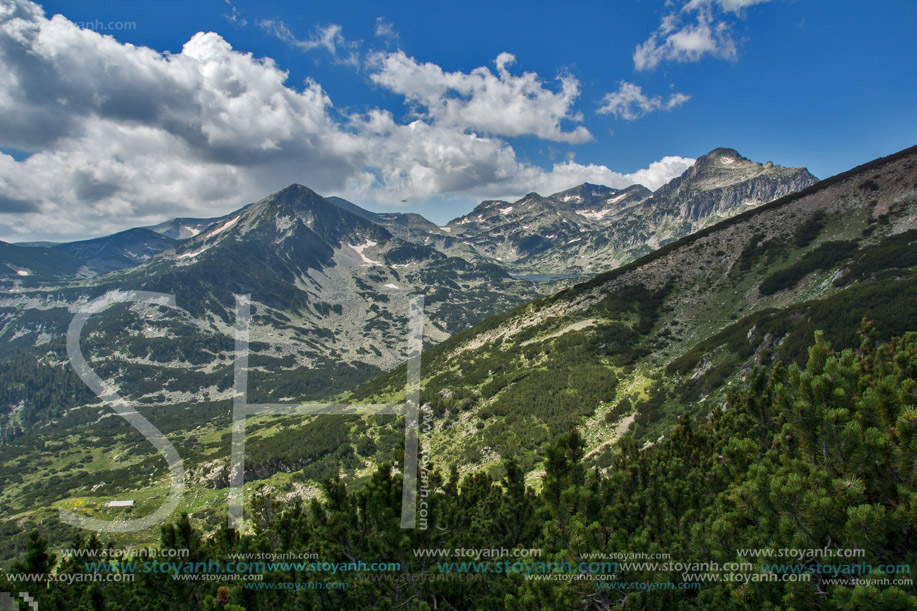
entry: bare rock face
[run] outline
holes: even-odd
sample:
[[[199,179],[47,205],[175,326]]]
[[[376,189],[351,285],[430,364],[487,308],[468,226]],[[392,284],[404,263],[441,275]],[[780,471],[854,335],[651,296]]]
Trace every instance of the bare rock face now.
[[[615,268],[657,248],[724,219],[808,187],[819,180],[804,168],[790,168],[750,161],[732,149],[718,148],[699,158],[691,168],[654,192],[638,184],[622,190],[587,183],[545,198],[532,193],[517,202],[484,202],[471,213],[449,223],[451,234],[471,244],[476,250],[520,271],[553,274],[591,274]]]
[[[646,204],[654,210],[653,218],[677,217],[697,222],[714,215],[725,217],[803,189],[817,182],[817,178],[803,168],[789,168],[753,162],[741,156],[734,149],[718,148],[699,158],[691,168],[656,191]]]

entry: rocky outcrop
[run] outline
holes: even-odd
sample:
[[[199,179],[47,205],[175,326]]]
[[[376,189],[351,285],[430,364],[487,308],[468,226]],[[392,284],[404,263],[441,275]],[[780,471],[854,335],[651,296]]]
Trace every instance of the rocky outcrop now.
[[[590,274],[615,268],[670,242],[724,219],[798,191],[816,183],[818,179],[804,168],[790,168],[750,161],[732,149],[718,148],[699,158],[692,167],[647,197],[613,213],[606,213],[599,228],[592,228],[570,242],[557,244],[537,255],[517,261],[518,265],[545,273],[579,273]]]

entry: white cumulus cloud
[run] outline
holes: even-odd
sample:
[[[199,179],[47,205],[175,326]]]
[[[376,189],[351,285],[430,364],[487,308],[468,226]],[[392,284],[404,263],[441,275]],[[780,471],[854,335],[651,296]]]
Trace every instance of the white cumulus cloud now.
[[[670,110],[688,101],[691,96],[681,93],[673,93],[665,100],[660,96],[648,96],[644,94],[641,87],[632,83],[621,81],[617,91],[606,94],[602,99],[603,105],[596,111],[601,114],[611,114],[627,120],[634,120],[656,110]]]
[[[479,67],[468,73],[445,71],[436,64],[419,62],[400,51],[374,54],[370,61],[370,77],[373,82],[403,96],[418,107],[418,115],[438,124],[490,134],[510,137],[532,135],[548,140],[571,143],[582,143],[594,139],[583,125],[565,132],[562,122],[581,122],[583,117],[572,109],[579,94],[579,82],[571,76],[560,76],[560,92],[547,88],[535,72],[512,75],[508,67],[516,61],[511,53],[502,53],[495,59],[496,75],[488,67]]]
[[[766,3],[773,0],[690,0],[687,6],[694,8],[706,5],[715,4],[719,6],[722,10],[737,13],[750,6]]]
[[[236,50],[217,33],[196,33],[178,53],[163,53],[84,29],[57,14],[49,19],[39,6],[25,0],[0,0],[0,149],[26,152],[25,158],[0,153],[0,239],[7,241],[41,239],[65,240],[109,233],[178,216],[216,216],[298,181],[325,195],[338,194],[363,204],[398,204],[405,198],[416,204],[432,198],[483,199],[500,194],[521,195],[534,189],[553,193],[586,181],[626,187],[627,181],[656,186],[680,173],[691,161],[667,157],[638,172],[623,175],[603,166],[568,162],[544,169],[519,159],[506,137],[525,135],[576,143],[591,138],[583,126],[570,130],[561,124],[580,120],[573,108],[579,85],[570,77],[562,78],[559,90],[551,90],[534,73],[511,74],[512,55],[498,56],[495,73],[484,67],[468,73],[449,73],[397,53],[377,57],[373,74],[419,109],[405,122],[377,107],[351,114],[336,108],[322,85],[309,79],[296,88],[274,61]],[[326,40],[340,53],[334,36],[323,32],[314,41]]]
[[[555,193],[585,182],[604,185],[616,188],[623,188],[635,184],[641,184],[652,190],[657,189],[692,166],[696,159],[677,156],[666,156],[652,163],[646,168],[629,173],[616,172],[603,165],[591,164],[584,165],[571,160],[554,165],[551,172],[532,178],[538,192],[544,194]]]
[[[638,71],[652,69],[664,62],[695,62],[707,55],[717,58],[733,61],[737,58],[737,46],[732,34],[732,26],[728,12],[738,17],[746,7],[771,1],[767,0],[691,0],[682,5],[680,10],[673,10],[664,16],[660,25],[645,42],[637,46],[633,55],[635,67]]]

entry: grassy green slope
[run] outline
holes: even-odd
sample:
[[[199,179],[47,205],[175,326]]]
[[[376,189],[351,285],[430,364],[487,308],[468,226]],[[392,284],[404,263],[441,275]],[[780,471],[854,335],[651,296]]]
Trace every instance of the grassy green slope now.
[[[542,444],[575,427],[584,431],[589,459],[609,466],[615,440],[623,433],[640,444],[652,443],[667,432],[687,409],[697,419],[704,419],[723,402],[723,382],[743,376],[754,363],[803,359],[815,329],[824,329],[826,338],[838,346],[851,346],[861,317],[875,319],[885,336],[902,334],[917,320],[917,246],[917,149],[912,148],[854,169],[673,243],[631,264],[479,324],[424,353],[422,401],[434,408],[434,430],[426,440],[434,463],[466,469],[498,466],[500,457],[515,456],[529,469],[540,461]],[[404,367],[359,388],[355,399],[397,399],[403,396]]]
[[[455,466],[468,473],[484,467],[501,476],[501,457],[516,457],[535,485],[544,444],[577,427],[584,435],[586,461],[606,469],[612,464],[619,437],[642,446],[668,434],[681,414],[703,421],[724,403],[725,383],[742,377],[754,363],[776,359],[803,361],[815,328],[837,347],[852,346],[860,318],[873,318],[886,338],[910,330],[916,317],[917,150],[911,149],[858,168],[681,240],[620,269],[487,320],[424,353],[422,401],[433,409],[433,430],[422,437],[422,447],[437,467]],[[121,419],[100,417],[98,410],[69,410],[42,430],[42,448],[23,438],[1,449],[5,470],[0,507],[11,518],[1,525],[11,542],[27,523],[53,524],[57,507],[82,505],[85,511],[105,518],[104,500],[135,497],[139,516],[162,501],[165,464]],[[342,471],[349,483],[367,479],[378,463],[395,459],[404,430],[396,418],[274,418],[252,419],[248,427],[246,488],[249,493],[264,483],[289,498],[319,493],[315,482]],[[175,443],[189,471],[189,492],[181,506],[209,529],[225,520],[225,482],[229,445],[229,404],[224,402],[139,407]],[[404,400],[405,370],[403,366],[362,386],[352,400]],[[137,534],[130,542],[156,541],[157,532]],[[228,384],[229,370],[220,373]]]

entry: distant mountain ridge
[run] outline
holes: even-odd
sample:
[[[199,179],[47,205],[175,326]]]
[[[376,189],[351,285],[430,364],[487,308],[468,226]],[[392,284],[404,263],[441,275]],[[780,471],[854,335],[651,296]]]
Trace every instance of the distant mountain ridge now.
[[[0,279],[14,279],[18,281],[30,281],[35,279],[46,280],[78,277],[82,275],[88,275],[89,271],[84,262],[66,253],[44,246],[26,247],[0,242]]]
[[[487,199],[468,213],[440,227],[416,213],[374,213],[335,195],[323,199],[355,216],[385,228],[392,236],[476,263],[488,261],[516,274],[542,274],[581,277],[617,267],[658,247],[718,221],[803,188],[817,181],[805,168],[789,168],[752,162],[731,149],[720,147],[697,159],[693,167],[653,192],[638,183],[621,190],[587,183],[544,197],[534,192],[513,203]],[[156,225],[83,241],[47,245],[78,257],[93,274],[134,267],[174,245],[169,240],[188,241],[256,204],[251,204],[233,213],[215,218],[175,218]]]
[[[515,269],[538,273],[595,273],[616,267],[701,228],[816,183],[817,179],[804,168],[791,168],[751,162],[732,149],[718,148],[697,159],[694,165],[682,174],[653,192],[638,184],[621,190],[586,183],[545,198],[533,193],[514,203],[492,201],[484,202],[469,214],[450,222],[447,227],[450,234]]]
[[[174,218],[155,225],[145,228],[169,238],[176,240],[184,240],[195,236],[215,224],[226,220],[238,211],[219,217],[207,218]]]
[[[178,240],[145,228],[134,228],[108,236],[82,241],[54,245],[50,248],[69,254],[85,263],[94,272],[101,273],[133,267],[149,260],[157,254],[177,244]]]
[[[293,185],[225,216],[212,219],[181,219],[100,238],[39,249],[6,245],[0,251],[0,280],[9,291],[0,301],[0,337],[16,338],[5,350],[11,353],[63,336],[64,324],[77,304],[110,291],[134,289],[174,294],[185,315],[163,314],[167,329],[156,331],[134,315],[111,327],[111,333],[133,332],[127,346],[114,352],[108,345],[99,348],[150,370],[172,389],[160,397],[124,373],[124,393],[166,405],[179,399],[220,400],[227,392],[218,363],[226,357],[225,338],[233,333],[235,295],[250,295],[253,303],[252,351],[268,363],[283,363],[281,378],[299,378],[297,393],[315,397],[346,390],[358,382],[395,365],[403,357],[408,294],[425,294],[426,340],[434,345],[480,321],[575,280],[536,283],[524,278],[524,272],[589,274],[614,267],[719,218],[758,206],[758,199],[799,188],[815,179],[803,169],[787,169],[750,162],[729,149],[718,149],[697,161],[694,167],[653,194],[638,184],[621,190],[588,183],[545,197],[532,193],[516,202],[484,201],[471,212],[441,228],[417,214],[373,213],[340,198],[324,198],[303,185]],[[169,353],[168,366],[157,365],[148,345],[172,340],[182,344],[181,354]],[[271,396],[291,392],[288,384],[271,383]],[[22,314],[25,305],[47,311],[48,315]],[[184,233],[194,234],[179,241],[168,236]],[[207,338],[186,343],[185,336]]]
[[[228,358],[235,321],[235,295],[250,295],[252,304],[252,357],[273,365],[267,392],[275,399],[285,396],[323,397],[346,390],[357,382],[397,364],[404,356],[409,295],[424,294],[425,340],[433,345],[477,322],[538,296],[532,282],[513,278],[501,267],[485,260],[471,261],[446,255],[434,248],[401,240],[383,226],[326,199],[302,185],[292,185],[216,222],[180,243],[147,229],[131,230],[115,237],[154,239],[169,246],[139,265],[49,287],[46,294],[34,283],[27,290],[15,284],[0,301],[0,337],[14,338],[5,349],[14,352],[45,344],[48,339],[62,337],[73,307],[110,291],[140,290],[171,294],[184,313],[167,312],[154,316],[155,324],[126,311],[99,316],[100,324],[109,325],[108,335],[99,332],[94,349],[117,357],[130,366],[116,372],[115,378],[126,396],[167,404],[180,400],[199,402],[226,399],[226,371],[219,363]],[[76,244],[74,252],[83,256],[102,254],[118,240],[101,238]],[[161,379],[168,392],[154,392],[133,373],[138,368],[148,370],[147,377]],[[65,257],[57,250],[8,246],[20,255]],[[37,306],[43,315],[24,309]],[[82,261],[68,256],[75,266]]]
[[[642,185],[638,184],[619,190],[599,185],[584,183],[582,185],[551,195],[550,199],[571,205],[576,212],[601,224],[608,224],[608,215],[619,215],[628,209],[650,197],[653,192]]]

